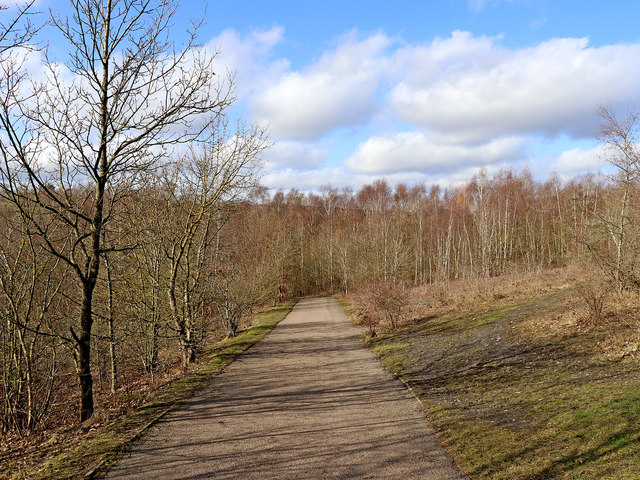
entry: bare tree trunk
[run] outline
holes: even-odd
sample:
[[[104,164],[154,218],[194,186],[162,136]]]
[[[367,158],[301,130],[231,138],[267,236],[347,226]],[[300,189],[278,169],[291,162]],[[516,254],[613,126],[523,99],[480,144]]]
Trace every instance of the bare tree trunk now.
[[[93,392],[93,380],[91,372],[91,329],[93,321],[92,314],[92,299],[93,289],[91,285],[84,285],[81,315],[81,328],[79,337],[72,329],[71,331],[76,343],[76,349],[77,371],[81,396],[80,409],[80,420],[82,422],[88,419],[92,416],[94,411]]]
[[[107,319],[108,327],[109,351],[110,369],[111,370],[110,387],[111,393],[115,393],[117,388],[117,373],[116,350],[116,344],[114,322],[113,286],[111,272],[111,267],[108,255],[105,255],[105,266],[107,275],[108,295],[108,315]]]
[[[624,285],[624,280],[622,276],[624,247],[625,239],[625,228],[627,221],[627,213],[626,213],[629,197],[629,190],[631,182],[629,171],[625,172],[624,185],[624,191],[621,206],[617,235],[613,235],[613,238],[616,245],[616,255],[615,278],[619,292],[622,292]]]

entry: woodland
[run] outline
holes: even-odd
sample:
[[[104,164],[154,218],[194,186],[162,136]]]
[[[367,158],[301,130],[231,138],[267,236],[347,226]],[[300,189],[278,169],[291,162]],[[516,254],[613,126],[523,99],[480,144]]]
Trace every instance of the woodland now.
[[[229,113],[235,99],[233,76],[213,73],[213,58],[197,48],[197,24],[184,46],[173,46],[168,35],[176,6],[173,2],[75,0],[73,19],[51,18],[51,24],[65,39],[70,50],[64,70],[51,60],[44,78],[32,78],[24,68],[33,35],[39,30],[28,6],[0,30],[0,424],[3,435],[22,436],[84,422],[129,393],[197,361],[207,342],[235,335],[256,310],[288,298],[320,294],[356,295],[360,319],[372,332],[399,328],[412,289],[458,281],[473,283],[488,278],[576,265],[593,274],[585,276],[579,290],[594,322],[599,320],[605,295],[640,293],[640,231],[638,117],[633,111],[620,120],[607,106],[599,109],[600,138],[608,165],[604,173],[565,180],[555,177],[540,181],[526,171],[480,172],[464,184],[446,188],[420,184],[391,185],[381,179],[355,190],[324,187],[315,192],[270,191],[260,186],[261,155],[271,144],[267,131],[238,121]]]

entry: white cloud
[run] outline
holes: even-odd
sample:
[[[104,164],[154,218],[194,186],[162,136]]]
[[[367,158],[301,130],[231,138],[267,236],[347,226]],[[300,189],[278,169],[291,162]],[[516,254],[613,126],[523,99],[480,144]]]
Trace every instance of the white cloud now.
[[[617,107],[640,103],[640,44],[625,44],[591,47],[586,38],[553,39],[530,48],[510,49],[503,46],[500,37],[473,36],[470,32],[455,31],[449,38],[436,38],[430,43],[402,46],[390,51],[393,39],[380,33],[359,40],[354,32],[342,38],[336,47],[304,69],[291,71],[284,60],[272,63],[271,75],[258,75],[260,84],[250,102],[255,119],[268,124],[275,137],[301,140],[317,139],[340,128],[369,124],[383,112],[387,115],[387,123],[397,121],[407,122],[453,143],[484,142],[497,136],[531,134],[554,136],[564,133],[576,138],[590,137],[598,127],[594,109],[602,102]],[[263,32],[264,40],[246,39],[235,58],[249,58],[252,42],[256,41],[266,53],[282,38],[282,30]]]
[[[400,71],[406,72],[405,77],[394,86],[390,94],[390,100],[394,111],[399,118],[447,136],[453,141],[478,141],[505,134],[541,132],[551,136],[567,133],[575,137],[585,137],[594,134],[597,122],[594,113],[598,103],[627,104],[640,102],[640,64],[636,61],[640,54],[640,45],[613,45],[596,48],[588,46],[588,39],[554,39],[530,48],[509,51],[500,45],[497,40],[484,37],[476,38],[465,32],[454,32],[448,40],[437,39],[428,46],[419,46],[398,51],[396,62]]]
[[[425,182],[430,184],[437,183],[441,180],[447,185],[445,178],[430,177],[421,172],[407,172],[383,176],[379,175],[355,174],[342,167],[331,167],[308,170],[285,169],[269,173],[262,178],[261,182],[264,186],[275,189],[280,188],[287,190],[294,188],[304,192],[318,191],[321,186],[328,185],[337,188],[350,187],[357,190],[363,186],[372,183],[377,179],[383,178],[393,185],[401,182],[406,183]]]
[[[305,75],[297,73],[290,73],[281,82],[264,93],[256,102],[254,106],[259,120],[268,124],[274,133],[283,137],[306,139],[316,138],[340,126],[356,124],[366,121],[374,112],[372,97],[376,86],[357,74],[338,80],[330,73],[318,73]]]
[[[216,72],[238,71],[238,99],[250,107],[254,119],[268,124],[277,145],[265,154],[265,185],[314,189],[323,184],[359,187],[383,176],[393,183],[400,181],[436,183],[444,186],[468,180],[482,166],[490,171],[525,164],[524,146],[534,139],[554,138],[564,133],[568,139],[590,136],[597,130],[596,106],[601,102],[623,110],[640,102],[640,43],[591,47],[587,39],[555,39],[527,48],[506,48],[499,37],[476,36],[468,32],[453,32],[450,37],[414,45],[398,45],[397,41],[380,32],[364,38],[351,31],[305,69],[292,70],[289,61],[274,54],[286,38],[281,26],[243,34],[227,29],[207,44],[208,51],[220,49]],[[556,171],[562,175],[571,175],[602,166],[589,150],[575,149],[531,160],[541,172]],[[331,157],[348,157],[343,166],[323,168],[330,155],[330,149],[362,140],[357,151],[331,152]],[[30,55],[28,69],[34,73],[43,67],[38,54]],[[371,136],[341,142],[339,136],[346,132],[360,134],[366,130]],[[491,5],[490,0],[475,2],[482,8]],[[323,137],[327,140],[321,144],[313,141]]]
[[[344,126],[350,126],[368,122],[377,109],[374,97],[377,91],[386,59],[384,53],[390,42],[389,38],[381,33],[359,41],[353,33],[344,38],[342,42],[335,50],[325,53],[316,63],[301,71],[288,72],[267,89],[256,96],[252,103],[254,114],[259,121],[268,124],[274,134],[283,138],[298,139],[309,139],[318,138],[335,129]]]
[[[392,83],[398,83],[404,80],[408,84],[414,86],[428,86],[437,82],[444,76],[455,77],[471,70],[486,70],[498,65],[506,51],[496,43],[497,38],[484,36],[474,37],[470,32],[454,31],[449,38],[435,38],[431,43],[405,46],[397,49],[392,56],[392,67],[389,72]]]
[[[373,137],[360,144],[358,151],[346,160],[346,164],[353,172],[376,173],[389,173],[402,171],[447,172],[466,167],[487,165],[502,162],[513,161],[521,159],[523,155],[522,148],[524,143],[521,138],[511,137],[494,139],[487,143],[478,145],[458,145],[436,142],[423,133],[414,131],[403,132],[388,136],[379,136]]]
[[[603,167],[607,164],[604,150],[600,145],[594,148],[585,150],[580,148],[571,149],[563,152],[551,166],[550,170],[558,173],[562,176],[575,175],[597,170]]]
[[[305,143],[289,141],[280,141],[273,146],[263,155],[265,162],[265,170],[270,171],[282,168],[305,169],[309,169],[316,168],[326,160],[329,154],[328,150],[320,148],[314,145]]]
[[[285,190],[295,188],[301,191],[317,191],[321,185],[331,185],[339,188],[348,186],[355,187],[354,176],[345,172],[342,167],[336,167],[334,168],[325,168],[309,170],[300,170],[289,168],[282,169],[268,173],[262,177],[261,184],[269,188],[281,188]]]
[[[453,172],[439,173],[428,173],[421,171],[407,171],[381,175],[379,174],[355,173],[341,166],[306,170],[284,169],[268,173],[261,179],[261,184],[268,188],[288,190],[294,188],[303,192],[318,191],[321,186],[328,185],[337,188],[352,187],[355,191],[379,179],[384,179],[391,185],[402,183],[413,185],[419,183],[423,183],[427,185],[438,185],[444,188],[460,185],[468,181],[480,171],[480,167],[465,167]],[[505,163],[482,167],[490,176],[502,170],[510,169],[513,165]]]
[[[497,7],[500,3],[511,2],[515,0],[467,0],[470,9],[475,12],[479,12],[483,10],[488,7]]]
[[[262,30],[253,30],[244,36],[232,29],[228,29],[208,42],[207,49],[211,52],[218,52],[214,68],[218,72],[224,73],[228,71],[237,73],[238,94],[242,96],[265,86],[268,79],[280,77],[289,67],[288,60],[280,58],[272,58],[274,48],[284,40],[284,29],[278,25],[270,29]]]

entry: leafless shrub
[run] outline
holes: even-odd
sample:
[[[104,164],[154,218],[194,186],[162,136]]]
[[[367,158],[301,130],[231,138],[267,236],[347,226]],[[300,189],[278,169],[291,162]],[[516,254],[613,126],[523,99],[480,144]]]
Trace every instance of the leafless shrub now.
[[[364,309],[358,309],[357,313],[360,324],[366,326],[368,330],[368,334],[369,338],[373,338],[377,336],[376,328],[379,322],[375,316],[368,312]]]
[[[578,284],[576,289],[585,306],[588,314],[577,321],[582,327],[590,324],[595,325],[600,324],[604,318],[604,306],[611,290],[610,286],[606,281],[599,279],[589,279]]]
[[[388,282],[379,281],[373,284],[365,289],[357,296],[358,314],[362,324],[368,326],[370,336],[376,336],[376,327],[384,320],[388,321],[389,327],[393,330],[397,329],[403,317],[408,304],[408,293],[404,288]]]
[[[376,313],[373,302],[371,289],[365,289],[357,293],[354,297],[354,303],[356,308],[355,313],[358,323],[363,326],[367,327],[367,335],[369,338],[373,338],[377,336],[377,328],[379,325],[380,321]]]

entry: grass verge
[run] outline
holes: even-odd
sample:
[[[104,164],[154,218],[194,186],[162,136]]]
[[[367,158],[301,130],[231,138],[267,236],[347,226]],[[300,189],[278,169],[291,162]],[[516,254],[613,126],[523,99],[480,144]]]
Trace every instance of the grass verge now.
[[[604,331],[597,328],[583,329],[567,322],[575,312],[574,293],[569,289],[560,289],[552,294],[532,295],[527,299],[519,297],[509,306],[509,298],[483,304],[481,311],[471,305],[465,310],[436,312],[395,332],[387,332],[366,342],[386,367],[401,377],[420,399],[441,442],[462,469],[474,479],[509,480],[575,479],[608,480],[640,479],[640,370],[636,359],[607,359],[602,354]],[[563,328],[554,326],[561,318]]]
[[[3,466],[4,472],[0,472],[0,478],[58,479],[95,478],[104,473],[119,453],[126,451],[143,432],[163,415],[178,406],[181,401],[189,397],[209,382],[212,376],[219,373],[242,353],[266,336],[292,309],[296,302],[287,302],[267,311],[260,316],[258,323],[241,332],[238,336],[218,342],[203,354],[199,367],[185,376],[172,382],[156,391],[144,405],[111,424],[101,427],[90,433],[78,443],[60,453],[62,446],[53,441],[48,445],[44,445],[30,458],[22,458],[9,465]]]
[[[636,387],[625,386],[623,382],[601,376],[592,382],[576,382],[575,375],[561,365],[530,367],[516,367],[507,373],[504,368],[487,369],[449,381],[450,399],[438,398],[429,394],[427,386],[414,384],[443,443],[463,469],[475,479],[525,479],[529,480],[556,479],[605,479],[616,480],[640,478],[640,434],[638,410],[639,396]]]

